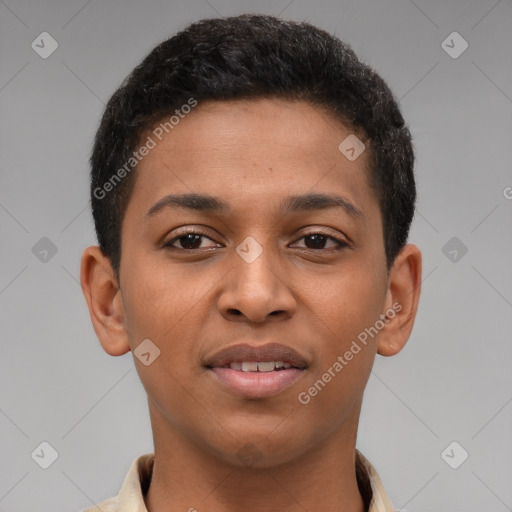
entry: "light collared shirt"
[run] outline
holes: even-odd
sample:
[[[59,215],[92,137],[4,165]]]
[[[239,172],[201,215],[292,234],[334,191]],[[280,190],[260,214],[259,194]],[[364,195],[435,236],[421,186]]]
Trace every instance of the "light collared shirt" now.
[[[102,512],[148,512],[144,501],[144,497],[148,491],[151,480],[154,460],[154,454],[146,454],[137,458],[132,464],[117,496],[110,498],[82,511],[83,512],[98,512],[98,508]],[[378,473],[368,460],[356,449],[356,474],[358,486],[365,505],[365,512],[395,512],[390,500],[385,491]]]

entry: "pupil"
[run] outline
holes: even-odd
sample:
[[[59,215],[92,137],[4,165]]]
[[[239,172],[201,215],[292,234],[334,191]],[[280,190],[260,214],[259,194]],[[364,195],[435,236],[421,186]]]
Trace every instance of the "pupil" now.
[[[183,248],[193,249],[198,247],[198,241],[200,246],[200,240],[202,235],[194,234],[188,234],[179,238],[181,244]],[[325,245],[326,237],[320,234],[316,234],[312,235],[305,236],[306,243],[307,248],[321,248]],[[310,242],[308,245],[308,241]]]
[[[313,240],[313,248],[317,248],[320,247],[325,244],[325,236],[320,234],[313,234],[315,235],[310,235],[306,237],[306,241],[308,240]],[[306,246],[307,246],[307,242],[306,242]],[[307,247],[309,248],[311,248],[312,247]]]
[[[200,242],[201,235],[193,234],[188,234],[181,237],[180,238],[180,242],[182,246],[182,247],[191,249],[196,248],[197,244],[198,243],[193,243],[195,238],[195,242],[199,241]]]

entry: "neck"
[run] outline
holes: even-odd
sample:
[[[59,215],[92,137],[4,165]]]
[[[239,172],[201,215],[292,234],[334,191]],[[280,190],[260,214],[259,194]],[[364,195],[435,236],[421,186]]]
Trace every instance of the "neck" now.
[[[258,509],[264,512],[303,512],[307,510],[346,512],[364,512],[364,504],[358,488],[355,470],[355,447],[359,409],[356,417],[351,420],[345,420],[338,430],[319,444],[290,461],[264,468],[234,465],[206,452],[161,421],[155,421],[158,413],[150,407],[155,447],[155,459],[151,484],[145,499],[148,512],[202,511],[217,512],[238,512],[244,510]]]

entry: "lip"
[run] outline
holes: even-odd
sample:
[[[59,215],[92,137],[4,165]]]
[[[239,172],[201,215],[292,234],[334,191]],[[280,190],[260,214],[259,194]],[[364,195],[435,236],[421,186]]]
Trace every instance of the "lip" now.
[[[227,347],[217,352],[205,360],[204,366],[211,368],[219,368],[228,367],[231,362],[256,361],[254,362],[271,361],[281,361],[290,363],[293,368],[304,369],[308,367],[306,360],[302,357],[292,348],[278,343],[270,343],[260,346],[254,346],[247,344],[240,344]]]
[[[269,343],[258,347],[247,344],[239,344],[222,349],[206,360],[204,365],[218,381],[237,395],[253,399],[270,397],[280,393],[295,383],[303,374],[308,367],[306,360],[290,347],[276,343]],[[229,368],[230,363],[245,361],[257,362],[270,361],[280,361],[291,364],[290,368],[267,372],[245,372]]]

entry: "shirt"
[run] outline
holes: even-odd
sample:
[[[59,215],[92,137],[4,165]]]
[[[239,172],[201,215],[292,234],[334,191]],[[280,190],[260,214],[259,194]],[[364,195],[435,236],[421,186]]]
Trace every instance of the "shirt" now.
[[[92,507],[86,509],[81,512],[98,512],[98,508],[103,512],[148,512],[145,505],[144,497],[148,490],[151,481],[154,459],[154,454],[146,454],[137,458],[132,464],[125,478],[118,495],[103,501]],[[365,512],[395,512],[390,500],[385,491],[378,473],[368,460],[356,449],[356,476],[359,489],[365,505]]]

